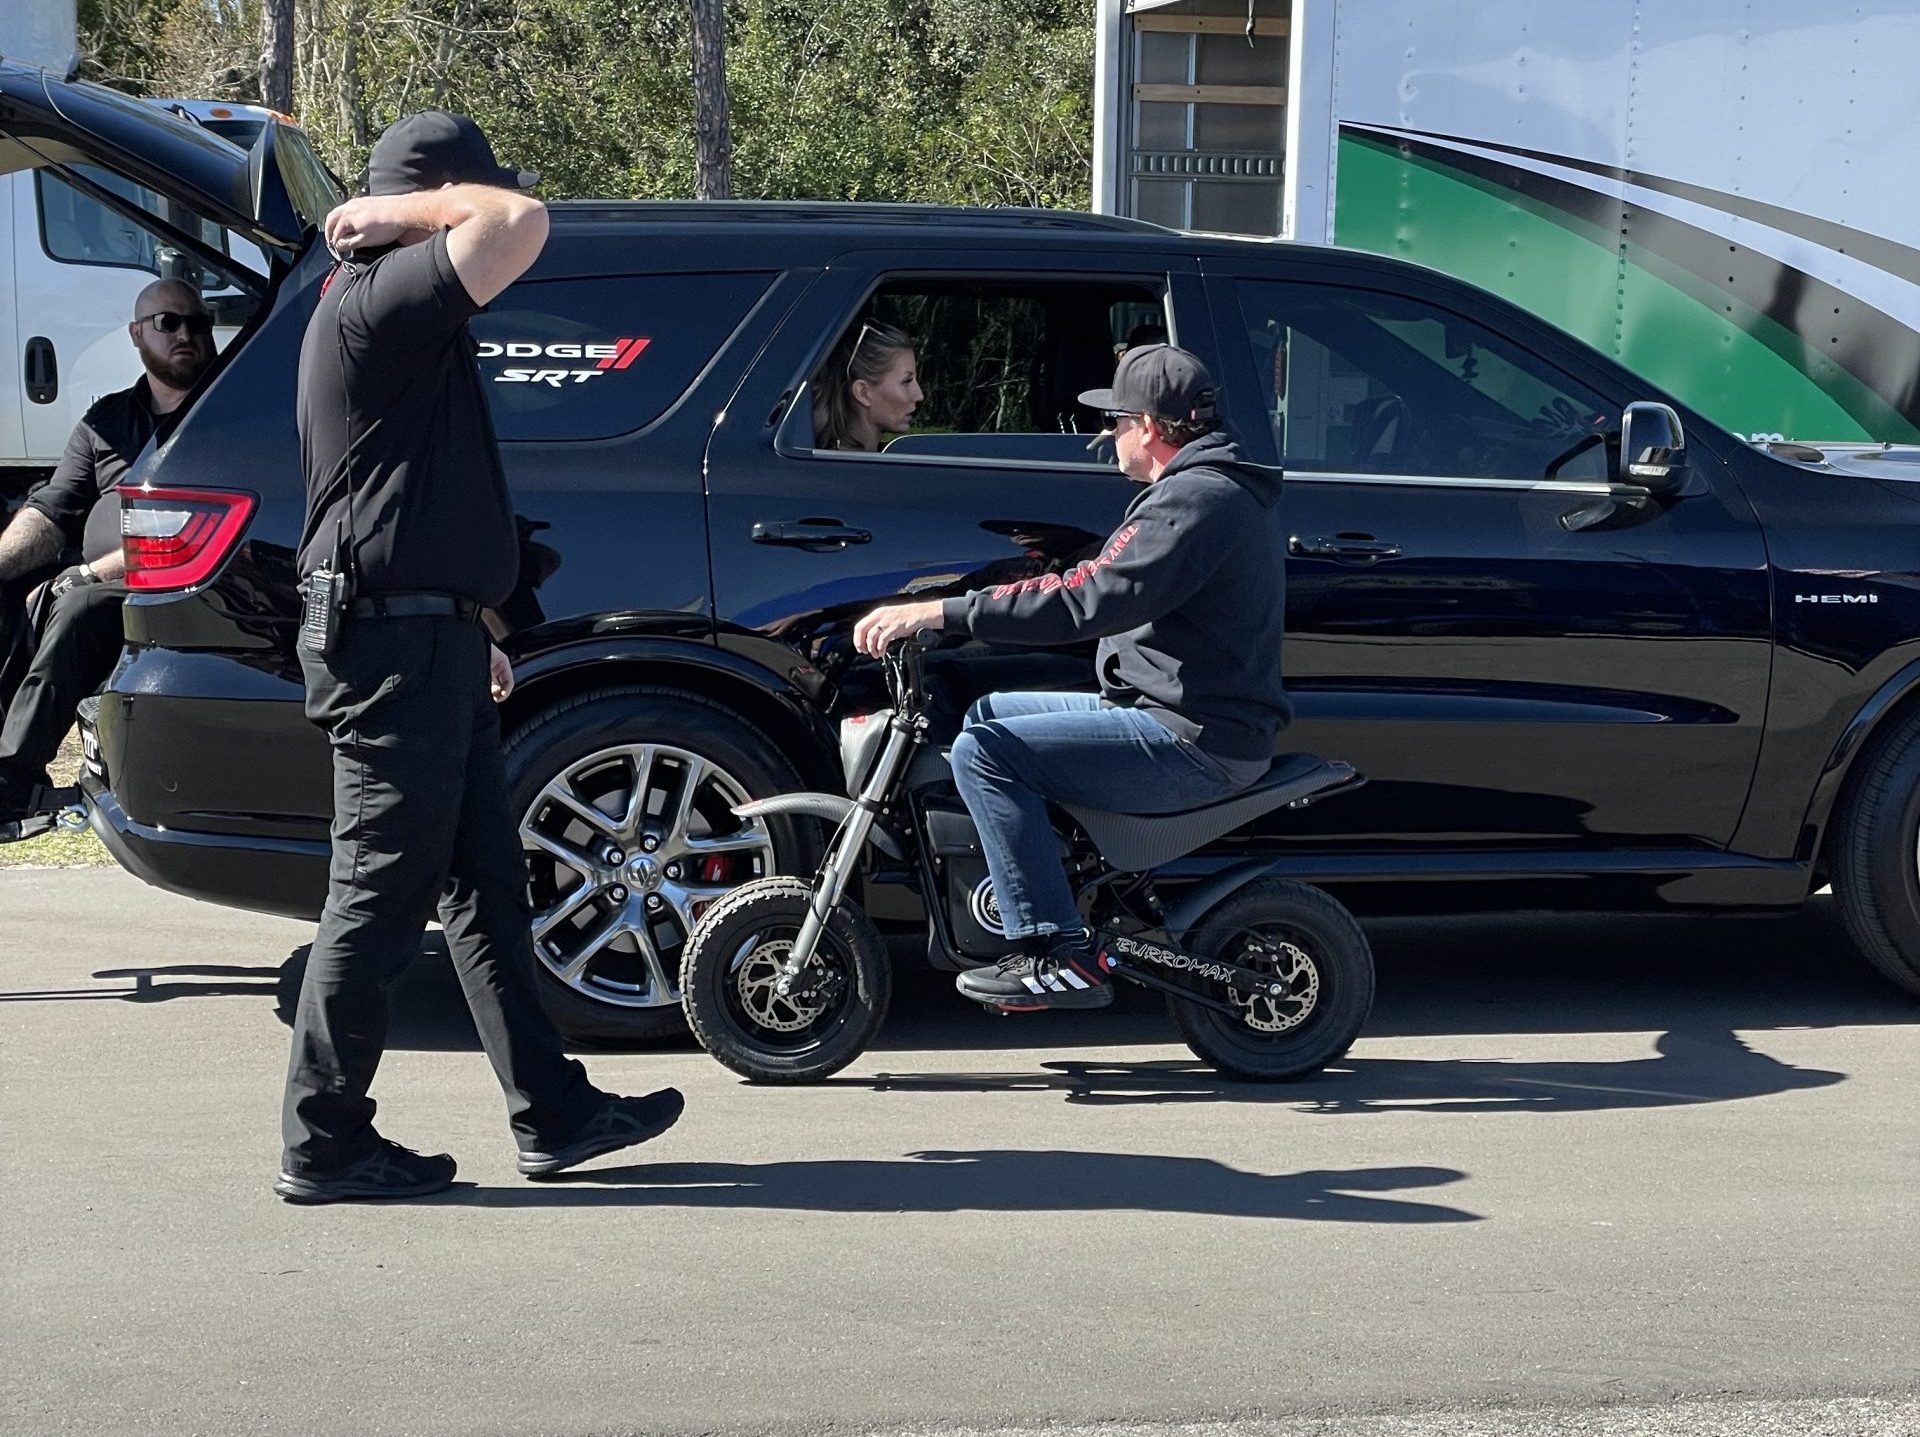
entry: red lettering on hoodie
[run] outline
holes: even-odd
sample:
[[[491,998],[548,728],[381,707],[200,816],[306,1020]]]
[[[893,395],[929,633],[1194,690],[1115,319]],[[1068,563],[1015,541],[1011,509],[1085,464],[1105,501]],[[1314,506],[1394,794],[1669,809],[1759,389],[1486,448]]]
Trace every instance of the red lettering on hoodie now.
[[[1117,533],[1106,550],[1093,559],[1084,561],[1065,574],[1049,574],[1011,584],[998,585],[990,592],[993,599],[1004,599],[1023,592],[1048,593],[1062,587],[1078,589],[1089,581],[1102,569],[1116,562],[1138,532],[1138,524],[1130,524]]]

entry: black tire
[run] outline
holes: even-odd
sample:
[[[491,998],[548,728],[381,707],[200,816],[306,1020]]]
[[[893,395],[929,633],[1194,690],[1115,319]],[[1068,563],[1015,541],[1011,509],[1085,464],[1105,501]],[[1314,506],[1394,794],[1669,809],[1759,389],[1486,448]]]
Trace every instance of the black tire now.
[[[1283,1081],[1309,1077],[1345,1053],[1359,1033],[1372,1007],[1375,971],[1367,939],[1349,912],[1324,892],[1298,882],[1262,878],[1239,889],[1202,917],[1185,946],[1192,953],[1280,971],[1280,964],[1292,965],[1290,997],[1279,1002],[1262,999],[1248,1005],[1249,1017],[1243,1021],[1189,1001],[1169,997],[1169,1010],[1185,1041],[1197,1055],[1228,1076],[1255,1081]],[[1275,959],[1245,951],[1254,940],[1298,950]],[[1255,1023],[1286,1026],[1263,1032]]]
[[[681,982],[690,1026],[706,1051],[728,1068],[753,1082],[794,1084],[818,1081],[845,1067],[863,1052],[885,1018],[891,995],[891,965],[884,941],[864,912],[843,901],[829,919],[815,955],[837,978],[835,995],[818,1005],[796,1004],[769,993],[767,971],[799,929],[807,913],[811,889],[808,881],[781,877],[749,883],[715,904],[703,919],[686,955]],[[756,1003],[766,1004],[778,1027],[756,1021]]]
[[[1830,842],[1832,884],[1844,928],[1870,965],[1909,994],[1920,995],[1920,715],[1910,715],[1862,756],[1840,806]]]
[[[592,690],[542,711],[514,731],[505,749],[510,806],[529,856],[529,896],[535,910],[537,989],[548,1015],[569,1038],[626,1044],[683,1038],[687,1029],[675,985],[689,931],[712,898],[690,899],[678,882],[668,885],[658,875],[677,855],[656,849],[658,891],[648,896],[641,880],[623,883],[613,866],[597,866],[592,877],[535,846],[534,831],[551,838],[566,816],[560,807],[536,808],[550,784],[586,775],[618,798],[618,772],[597,765],[603,757],[647,745],[660,759],[661,790],[675,763],[697,793],[698,812],[688,827],[727,842],[730,798],[768,798],[803,786],[792,764],[764,734],[723,705],[683,692],[641,685]],[[719,866],[718,871],[688,875],[720,893],[728,887],[780,872],[812,872],[822,843],[814,820],[787,817],[736,830],[737,836],[764,836],[766,843],[739,856],[677,854],[689,865]],[[593,924],[614,919],[614,894],[628,907],[657,897],[664,906],[657,912],[633,909],[634,929],[582,971],[566,977],[569,965],[597,934]],[[541,921],[571,899],[583,905],[560,928],[540,937]],[[571,830],[588,846],[610,841],[580,823]],[[641,859],[637,845],[622,863]],[[575,878],[594,888],[583,895]],[[685,755],[712,766],[698,769]]]

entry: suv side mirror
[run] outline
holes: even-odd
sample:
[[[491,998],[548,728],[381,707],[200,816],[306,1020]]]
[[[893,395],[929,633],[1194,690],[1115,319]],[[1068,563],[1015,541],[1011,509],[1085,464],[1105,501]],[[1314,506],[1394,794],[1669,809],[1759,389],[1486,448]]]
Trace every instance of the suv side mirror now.
[[[1626,405],[1622,426],[1618,480],[1655,494],[1668,494],[1678,489],[1685,480],[1687,463],[1684,430],[1678,413],[1666,403],[1638,401]]]

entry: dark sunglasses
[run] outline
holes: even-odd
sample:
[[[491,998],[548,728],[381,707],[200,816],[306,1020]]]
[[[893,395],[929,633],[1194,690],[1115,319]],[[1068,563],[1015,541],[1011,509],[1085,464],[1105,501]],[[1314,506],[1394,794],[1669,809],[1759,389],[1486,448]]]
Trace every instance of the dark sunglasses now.
[[[164,311],[135,319],[135,325],[152,324],[160,333],[171,334],[184,329],[190,334],[209,337],[213,330],[213,322],[210,316],[202,314],[184,314]]]

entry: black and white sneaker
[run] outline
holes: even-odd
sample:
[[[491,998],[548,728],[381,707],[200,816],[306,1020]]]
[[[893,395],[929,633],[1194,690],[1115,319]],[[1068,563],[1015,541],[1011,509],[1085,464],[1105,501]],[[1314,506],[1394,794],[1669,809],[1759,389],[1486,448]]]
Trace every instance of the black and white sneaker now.
[[[1102,962],[1083,935],[1052,943],[1044,952],[1014,954],[994,965],[969,970],[957,976],[956,989],[970,999],[1006,1012],[1040,1011],[1046,1009],[1086,1009],[1104,1007],[1113,1001],[1113,987]]]

